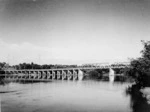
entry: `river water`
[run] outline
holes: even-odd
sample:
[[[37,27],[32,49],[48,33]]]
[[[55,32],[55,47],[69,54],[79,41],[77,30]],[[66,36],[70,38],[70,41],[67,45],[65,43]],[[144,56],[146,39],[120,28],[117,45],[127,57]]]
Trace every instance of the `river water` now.
[[[130,99],[130,96],[126,94],[125,90],[130,83],[121,83],[117,82],[117,83],[88,80],[84,81],[54,81],[46,83],[31,83],[25,84],[15,83],[11,83],[4,85],[0,85],[1,107],[1,112],[130,112],[132,111]]]

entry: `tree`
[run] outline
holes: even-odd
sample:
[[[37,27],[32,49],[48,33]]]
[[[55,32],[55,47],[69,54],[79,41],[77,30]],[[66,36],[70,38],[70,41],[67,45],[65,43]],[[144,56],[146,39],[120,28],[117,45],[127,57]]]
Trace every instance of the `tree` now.
[[[141,52],[142,54],[142,56],[136,59],[132,59],[130,65],[130,70],[129,72],[130,76],[131,76],[135,79],[136,83],[141,85],[142,86],[150,86],[150,81],[149,83],[150,79],[149,81],[150,75],[150,41],[142,41],[143,46],[144,44],[144,48]]]
[[[0,62],[0,70],[2,70],[7,67],[5,66],[8,65],[4,62]]]

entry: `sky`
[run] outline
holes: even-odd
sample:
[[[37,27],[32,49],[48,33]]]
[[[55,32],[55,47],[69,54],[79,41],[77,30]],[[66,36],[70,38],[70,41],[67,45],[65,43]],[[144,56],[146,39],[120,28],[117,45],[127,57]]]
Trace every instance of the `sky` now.
[[[92,63],[115,62],[124,62],[129,61],[130,58],[136,58],[142,55],[140,53],[143,47],[140,40],[150,40],[150,0],[0,0],[0,62],[6,62],[11,65],[25,62],[29,63],[32,62],[40,64],[75,64]]]

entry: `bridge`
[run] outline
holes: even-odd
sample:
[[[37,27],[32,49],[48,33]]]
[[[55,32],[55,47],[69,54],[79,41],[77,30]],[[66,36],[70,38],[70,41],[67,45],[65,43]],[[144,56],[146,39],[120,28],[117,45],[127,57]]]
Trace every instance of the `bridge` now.
[[[129,64],[125,63],[109,64],[99,64],[95,63],[97,64],[86,64],[79,66],[78,66],[74,68],[62,68],[46,69],[30,69],[14,70],[4,70],[4,74],[2,75],[1,73],[1,78],[3,75],[4,79],[10,80],[21,81],[45,81],[60,80],[81,80],[83,79],[85,75],[84,71],[91,70],[97,70],[95,69],[104,70],[108,70],[109,72],[109,76],[115,76],[115,72],[114,69],[123,69],[129,66]]]

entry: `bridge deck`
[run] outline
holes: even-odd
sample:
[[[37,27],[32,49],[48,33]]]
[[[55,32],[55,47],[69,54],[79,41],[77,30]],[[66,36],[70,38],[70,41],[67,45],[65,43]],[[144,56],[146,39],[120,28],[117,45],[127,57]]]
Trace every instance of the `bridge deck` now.
[[[56,71],[59,70],[57,71],[62,70],[84,70],[97,69],[106,69],[113,68],[111,69],[120,68],[125,68],[129,66],[102,66],[100,67],[84,67],[70,68],[62,68],[48,69],[29,69],[15,70],[4,70],[7,71]]]

